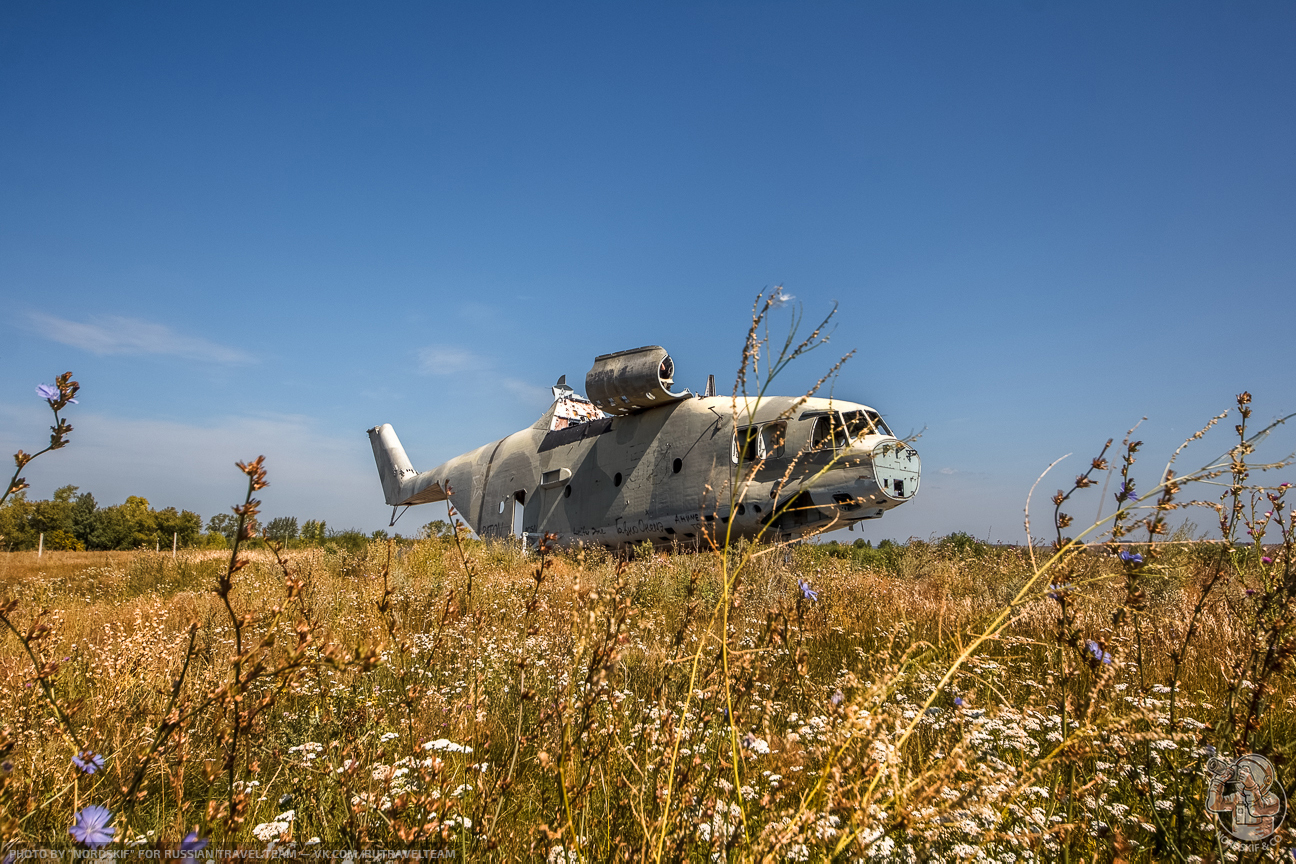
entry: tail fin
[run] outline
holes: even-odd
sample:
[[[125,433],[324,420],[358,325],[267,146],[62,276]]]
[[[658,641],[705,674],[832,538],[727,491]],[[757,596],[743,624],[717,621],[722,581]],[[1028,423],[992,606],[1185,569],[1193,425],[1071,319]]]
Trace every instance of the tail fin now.
[[[408,496],[401,493],[406,479],[415,477],[417,473],[410,462],[398,437],[390,424],[383,424],[368,431],[386,502],[389,506],[395,506],[403,502]]]

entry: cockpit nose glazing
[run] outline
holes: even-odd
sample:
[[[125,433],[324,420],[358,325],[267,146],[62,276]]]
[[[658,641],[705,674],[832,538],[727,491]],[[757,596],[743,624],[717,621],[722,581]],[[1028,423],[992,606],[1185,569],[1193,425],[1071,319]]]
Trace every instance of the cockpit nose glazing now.
[[[840,416],[846,431],[852,441],[857,441],[867,435],[877,435],[894,436],[878,413],[866,408],[861,410],[842,412]]]
[[[887,498],[898,501],[907,500],[915,495],[919,485],[921,469],[921,461],[917,450],[906,443],[894,439],[879,443],[872,449],[872,459],[875,479],[882,492]]]

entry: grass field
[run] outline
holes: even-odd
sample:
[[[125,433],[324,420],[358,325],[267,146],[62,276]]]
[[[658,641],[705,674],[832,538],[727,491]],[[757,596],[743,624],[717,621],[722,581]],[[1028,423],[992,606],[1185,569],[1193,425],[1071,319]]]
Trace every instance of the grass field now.
[[[1102,550],[1085,550],[1069,562],[1066,588],[1042,584],[1011,605],[1036,570],[1028,550],[913,542],[885,558],[817,546],[613,559],[600,550],[539,557],[510,544],[430,540],[398,548],[376,543],[363,554],[294,552],[282,562],[256,551],[221,597],[229,553],[9,553],[0,560],[0,582],[14,631],[0,645],[4,763],[1,831],[10,846],[72,846],[71,826],[94,804],[114,845],[175,850],[185,841],[289,849],[424,848],[495,860],[1117,860],[1208,859],[1223,852],[1205,803],[1205,761],[1215,753],[1264,752],[1290,783],[1295,689],[1285,668],[1267,671],[1256,589],[1280,565],[1216,545],[1171,546],[1138,567]],[[1190,620],[1196,628],[1175,670]],[[1131,603],[1131,572],[1143,594]]]

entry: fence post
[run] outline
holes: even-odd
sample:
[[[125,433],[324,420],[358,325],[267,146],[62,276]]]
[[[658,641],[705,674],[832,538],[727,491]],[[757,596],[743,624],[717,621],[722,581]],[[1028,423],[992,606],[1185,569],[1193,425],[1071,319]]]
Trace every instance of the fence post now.
[[[38,549],[38,559],[43,556],[43,541],[44,533],[40,533]]]

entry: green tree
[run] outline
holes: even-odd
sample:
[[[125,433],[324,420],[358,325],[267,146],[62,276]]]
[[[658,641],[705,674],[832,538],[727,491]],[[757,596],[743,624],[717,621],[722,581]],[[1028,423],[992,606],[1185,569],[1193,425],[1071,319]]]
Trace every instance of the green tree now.
[[[936,545],[938,549],[955,557],[983,557],[987,552],[988,546],[967,532],[958,531],[941,538]]]
[[[227,543],[233,544],[234,536],[237,529],[237,519],[232,514],[222,513],[213,516],[208,520],[207,531],[210,533],[219,534],[225,537]]]
[[[97,504],[93,495],[89,492],[78,495],[72,503],[72,524],[71,533],[88,549],[90,538],[94,526]]]
[[[45,549],[67,549],[84,548],[84,541],[75,531],[76,504],[74,498],[77,486],[65,486],[57,490],[53,499],[33,501],[27,499],[25,492],[17,492],[0,511],[0,547],[12,550],[37,549],[41,535],[45,535]]]
[[[159,511],[154,511],[153,516],[160,545],[166,548],[173,540],[180,546],[192,546],[197,542],[202,526],[201,517],[196,513],[186,510],[178,512],[173,506]]]
[[[328,545],[343,549],[353,553],[363,552],[367,547],[370,538],[357,529],[347,529],[340,531],[332,531],[328,533],[327,538]]]
[[[74,505],[73,500],[78,487],[74,486],[65,486],[57,489],[52,500],[32,502],[31,525],[32,529],[39,534],[51,534],[57,531],[73,535],[73,515]]]
[[[31,517],[34,509],[27,499],[24,491],[18,491],[10,496],[7,503],[0,507],[0,543],[8,551],[36,548],[38,537],[31,524]]]
[[[285,543],[298,538],[298,525],[296,517],[278,517],[269,521],[266,525],[264,533],[265,537],[276,542]]]
[[[147,500],[139,496],[129,496],[123,504],[98,509],[95,514],[94,525],[86,548],[112,550],[130,550],[143,547],[150,548],[160,544],[156,520]]]
[[[301,539],[314,543],[321,543],[327,538],[327,530],[326,523],[322,520],[307,520],[303,525],[300,534]]]
[[[446,521],[437,519],[425,525],[419,530],[418,535],[419,539],[448,538],[453,536],[453,531],[450,525]]]
[[[0,549],[36,549],[44,534],[44,547],[50,550],[69,549],[126,550],[169,546],[173,539],[188,547],[198,542],[202,526],[201,517],[192,511],[177,511],[174,507],[152,510],[146,498],[129,496],[123,504],[100,509],[91,493],[78,494],[77,486],[64,486],[57,490],[51,500],[29,501],[23,492],[16,493],[0,510]]]

